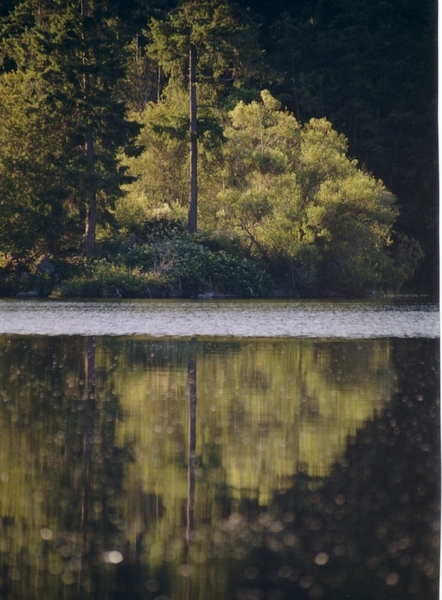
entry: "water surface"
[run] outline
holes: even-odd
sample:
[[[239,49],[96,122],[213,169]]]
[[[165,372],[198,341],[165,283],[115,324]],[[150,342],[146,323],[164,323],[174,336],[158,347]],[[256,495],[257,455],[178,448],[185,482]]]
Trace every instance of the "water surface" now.
[[[440,488],[439,397],[439,316],[437,306],[417,299],[354,302],[124,301],[0,301],[0,600],[347,600],[434,600],[438,597]]]
[[[360,338],[373,337],[422,337],[433,338],[439,336],[439,314],[437,305],[423,300],[400,298],[395,300],[331,301],[185,301],[181,300],[97,301],[7,300],[0,300],[0,334],[77,335],[147,335],[155,337],[225,336],[248,337],[316,337]]]
[[[363,598],[374,600],[436,600],[438,587],[439,466],[438,341],[430,339],[252,339],[168,340],[133,337],[0,336],[0,597],[10,600],[66,599],[99,600],[289,600]]]

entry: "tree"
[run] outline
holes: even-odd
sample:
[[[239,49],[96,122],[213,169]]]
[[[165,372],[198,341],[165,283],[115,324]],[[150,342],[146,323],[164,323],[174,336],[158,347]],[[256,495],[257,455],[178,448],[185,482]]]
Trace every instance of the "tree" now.
[[[64,137],[60,167],[71,202],[85,219],[84,254],[89,257],[94,254],[98,212],[105,213],[107,205],[120,195],[120,185],[124,180],[124,168],[119,165],[119,152],[128,147],[139,130],[139,125],[127,119],[125,104],[116,97],[117,84],[124,76],[126,38],[123,27],[117,16],[117,3],[110,0],[82,0],[80,4],[71,0],[65,2],[45,0],[23,0],[3,22],[3,43],[9,60],[13,59],[15,70],[22,72],[35,82],[36,101],[43,123],[55,124]]]
[[[0,138],[2,142],[0,146],[0,250],[11,259],[24,258],[32,252],[54,252],[69,227],[70,217],[68,207],[69,184],[63,176],[61,164],[63,136],[55,120],[52,122],[41,118],[39,102],[34,99],[39,93],[38,84],[33,77],[20,71],[3,74],[0,78]]]
[[[182,219],[187,212],[188,198],[188,178],[187,141],[184,134],[187,118],[182,113],[180,103],[167,105],[163,102],[149,103],[140,118],[143,128],[138,138],[143,150],[139,156],[127,159],[130,174],[136,179],[128,188],[126,195],[116,203],[116,214],[118,222],[121,226],[133,231],[137,224],[159,213],[172,212]]]
[[[160,67],[169,78],[171,85],[182,85],[186,79],[185,73],[188,69],[189,109],[190,184],[188,219],[188,230],[191,234],[197,231],[198,179],[198,121],[197,117],[198,93],[201,83],[206,89],[199,94],[200,102],[206,93],[206,99],[213,97],[216,86],[222,78],[224,85],[249,77],[257,75],[261,52],[258,47],[256,26],[244,15],[240,18],[229,4],[215,0],[205,0],[201,2],[187,2],[171,13],[166,21],[152,20],[150,27],[152,42],[150,46],[150,54],[157,60]],[[212,88],[208,94],[207,88]]]
[[[128,186],[126,194],[116,205],[116,215],[119,224],[130,230],[136,228],[136,224],[160,213],[166,213],[184,221],[188,215],[189,189],[188,134],[188,115],[182,110],[188,99],[186,90],[175,89],[170,93],[170,88],[158,102],[150,102],[139,118],[143,127],[136,141],[143,148],[140,155],[126,160],[129,168],[128,174],[134,177],[135,181]],[[199,217],[204,223],[207,199],[214,191],[210,180],[218,173],[222,152],[222,128],[213,112],[210,108],[203,106],[199,111],[198,166],[199,170],[198,193],[202,201],[199,207]]]
[[[223,189],[216,197],[217,209],[212,226],[233,229],[249,240],[251,249],[265,260],[275,274],[285,280],[289,274],[299,292],[310,294],[334,293],[356,295],[364,295],[372,289],[397,289],[415,269],[422,255],[419,246],[406,240],[401,241],[401,249],[395,251],[392,242],[393,227],[398,215],[395,198],[380,181],[358,168],[357,161],[347,158],[348,147],[346,138],[334,131],[327,119],[313,119],[302,128],[291,113],[279,111],[280,103],[265,90],[262,94],[262,103],[238,104],[230,114],[230,125],[226,128],[225,163],[223,175]],[[403,268],[404,259],[409,269],[406,274]]]
[[[349,0],[294,2],[269,11],[270,2],[265,0],[252,3],[262,15],[266,32],[264,42],[272,68],[280,74],[279,83],[271,89],[302,123],[314,118],[325,117],[348,138],[350,154],[385,183],[397,197],[400,210],[396,228],[419,240],[426,257],[416,281],[428,289],[437,287],[438,233],[437,99],[437,3],[432,0],[389,0],[385,1]]]

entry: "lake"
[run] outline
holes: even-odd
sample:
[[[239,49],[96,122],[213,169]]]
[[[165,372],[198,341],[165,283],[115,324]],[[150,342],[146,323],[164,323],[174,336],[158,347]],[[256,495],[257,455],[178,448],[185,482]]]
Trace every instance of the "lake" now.
[[[309,599],[428,600],[438,599],[440,495],[439,343],[439,307],[421,298],[356,301],[87,301],[0,300],[0,600],[305,600]]]

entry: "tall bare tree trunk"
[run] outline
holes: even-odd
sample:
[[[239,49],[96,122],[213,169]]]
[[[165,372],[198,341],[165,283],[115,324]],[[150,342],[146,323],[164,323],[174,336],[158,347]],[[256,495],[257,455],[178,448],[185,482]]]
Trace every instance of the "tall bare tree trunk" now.
[[[84,249],[84,253],[86,257],[91,257],[94,253],[95,249],[96,227],[97,209],[95,184],[89,181],[88,188],[88,195],[89,193],[85,232]],[[91,123],[87,121],[86,130],[85,150],[88,162],[88,170],[93,179],[95,168],[94,162],[95,158],[95,152],[93,135]],[[90,104],[90,82],[89,75],[86,71],[83,76],[84,96],[86,104],[89,110]],[[83,21],[87,16],[88,9],[87,4],[87,0],[81,0],[81,17]],[[86,48],[83,54],[83,63],[87,64],[89,58],[88,53]],[[90,109],[85,117],[88,121],[90,114]],[[85,36],[83,32],[83,41],[85,40]]]
[[[197,231],[197,212],[198,192],[197,169],[197,109],[196,86],[196,75],[197,53],[195,45],[191,44],[189,55],[189,84],[190,106],[190,192],[188,218],[188,233],[192,234]]]
[[[87,258],[91,257],[95,251],[96,228],[97,206],[95,185],[89,191],[89,197],[86,221],[84,248],[84,253]],[[94,171],[94,148],[93,137],[90,124],[88,125],[86,147],[86,152],[90,171],[92,175]]]

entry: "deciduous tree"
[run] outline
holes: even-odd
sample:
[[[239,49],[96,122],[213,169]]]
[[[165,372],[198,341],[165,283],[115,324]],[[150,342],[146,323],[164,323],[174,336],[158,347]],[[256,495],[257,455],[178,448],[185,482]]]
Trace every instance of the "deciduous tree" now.
[[[326,119],[313,119],[302,128],[291,113],[279,110],[279,103],[267,92],[262,92],[262,103],[240,104],[230,113],[230,125],[225,131],[227,141],[225,148],[224,190],[218,194],[217,227],[232,228],[249,240],[252,249],[267,261],[273,271],[281,277],[291,276],[300,293],[327,293],[363,295],[372,289],[397,289],[404,280],[404,269],[398,265],[404,258],[409,268],[408,275],[413,272],[421,258],[421,252],[417,244],[405,245],[395,253],[392,243],[393,227],[398,215],[395,198],[380,181],[358,168],[357,161],[347,158],[347,139],[336,132]],[[403,258],[397,261],[398,252]]]

